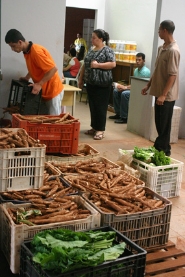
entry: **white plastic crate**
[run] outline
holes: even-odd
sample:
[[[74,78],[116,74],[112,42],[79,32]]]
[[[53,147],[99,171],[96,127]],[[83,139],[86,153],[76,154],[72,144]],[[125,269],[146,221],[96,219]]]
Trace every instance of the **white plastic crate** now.
[[[31,189],[39,188],[42,185],[43,181],[44,166],[45,158],[46,146],[41,147],[36,147],[20,148],[0,149],[0,191],[16,190]]]
[[[10,266],[10,270],[15,274],[18,274],[20,269],[20,250],[22,241],[27,241],[33,238],[35,234],[41,231],[51,229],[56,229],[61,228],[70,229],[74,231],[79,231],[92,229],[100,226],[100,216],[99,212],[95,209],[80,196],[76,195],[75,194],[74,199],[81,207],[84,207],[92,213],[85,219],[76,220],[64,222],[60,222],[49,224],[37,225],[33,226],[29,226],[25,224],[17,225],[14,223],[7,210],[9,208],[28,207],[32,204],[19,204],[7,203],[1,205],[1,210],[2,220],[0,223],[2,230],[2,250]]]
[[[180,120],[181,112],[182,108],[180,107],[174,106],[172,120],[171,126],[170,143],[177,143],[178,139],[179,130]],[[154,107],[152,107],[151,114],[151,127],[150,136],[149,140],[154,142],[157,136],[157,131],[155,126],[154,111]]]
[[[140,179],[144,181],[146,186],[148,187],[155,192],[164,197],[169,198],[179,196],[179,193],[181,186],[183,169],[184,163],[174,159],[170,158],[171,159],[171,163],[170,165],[158,166],[152,166],[134,158],[133,159],[131,166],[136,169],[141,173]]]

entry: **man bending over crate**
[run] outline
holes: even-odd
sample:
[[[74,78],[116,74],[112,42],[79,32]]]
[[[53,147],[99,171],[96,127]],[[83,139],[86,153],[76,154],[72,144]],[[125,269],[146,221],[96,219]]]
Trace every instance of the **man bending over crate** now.
[[[28,80],[32,77],[33,83],[28,85],[33,87],[32,92],[34,94],[38,94],[42,88],[42,97],[45,102],[48,109],[50,115],[59,115],[61,112],[61,102],[64,93],[63,89],[63,85],[54,61],[51,55],[47,49],[40,45],[32,43],[31,41],[26,41],[22,34],[18,30],[14,29],[10,29],[7,33],[5,37],[5,42],[10,46],[13,51],[18,53],[23,52],[27,67],[28,71],[27,75],[25,77],[21,77],[20,80],[30,81]]]

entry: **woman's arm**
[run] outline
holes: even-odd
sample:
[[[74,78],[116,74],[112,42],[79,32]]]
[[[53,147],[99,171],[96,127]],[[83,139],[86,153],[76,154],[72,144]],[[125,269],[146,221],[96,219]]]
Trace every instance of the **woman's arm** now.
[[[70,69],[72,65],[70,64],[68,64],[64,69],[63,67],[63,71],[69,71],[69,69]]]
[[[116,67],[116,62],[112,62],[98,63],[98,62],[94,60],[94,61],[91,62],[91,68],[96,68],[107,69],[111,69],[115,67]]]

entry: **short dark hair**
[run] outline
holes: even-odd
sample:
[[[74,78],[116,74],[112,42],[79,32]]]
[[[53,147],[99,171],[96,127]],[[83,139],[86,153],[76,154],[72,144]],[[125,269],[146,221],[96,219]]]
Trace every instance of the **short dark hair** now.
[[[140,52],[136,54],[136,57],[142,57],[143,60],[145,60],[145,54]]]
[[[70,51],[71,56],[74,57],[76,56],[76,49],[75,48],[71,48]]]
[[[169,20],[165,20],[161,22],[160,25],[161,29],[165,29],[169,32],[168,33],[174,34],[173,33],[175,29],[175,25],[173,21]]]
[[[18,30],[14,29],[10,29],[7,33],[5,37],[5,41],[7,44],[12,43],[17,43],[19,40],[24,41],[25,41],[25,38],[23,36]]]

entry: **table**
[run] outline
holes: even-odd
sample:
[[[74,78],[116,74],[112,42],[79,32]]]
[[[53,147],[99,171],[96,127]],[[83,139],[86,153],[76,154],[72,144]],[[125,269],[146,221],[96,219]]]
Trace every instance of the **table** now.
[[[72,106],[72,115],[76,114],[75,113],[76,96],[76,91],[81,91],[81,89],[67,84],[64,84],[64,95],[62,101],[62,106]]]

